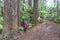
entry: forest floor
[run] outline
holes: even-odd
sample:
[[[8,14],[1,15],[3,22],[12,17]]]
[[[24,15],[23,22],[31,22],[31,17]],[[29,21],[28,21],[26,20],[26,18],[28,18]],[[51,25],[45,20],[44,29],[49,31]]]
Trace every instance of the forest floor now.
[[[15,40],[60,40],[60,24],[55,23],[46,19],[44,19],[42,24],[38,24],[38,25],[32,28],[25,33],[22,31],[21,30],[21,35],[18,35],[18,38],[16,35],[17,39],[16,37]]]
[[[42,24],[40,24],[32,28],[25,33],[23,33],[21,34],[19,39],[16,40],[60,40],[60,24],[55,23],[47,20],[48,19],[44,19]]]

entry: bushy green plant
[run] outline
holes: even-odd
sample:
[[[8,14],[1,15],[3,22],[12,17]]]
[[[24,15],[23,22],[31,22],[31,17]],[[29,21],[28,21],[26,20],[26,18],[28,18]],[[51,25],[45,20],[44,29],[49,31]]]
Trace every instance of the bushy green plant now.
[[[29,29],[33,27],[35,25],[31,23],[28,23],[28,28],[26,29]]]
[[[0,24],[3,24],[3,18],[4,17],[0,16]]]
[[[43,19],[40,17],[38,17],[38,22],[41,23],[43,22]]]
[[[32,27],[33,27],[34,24],[30,23],[28,23],[28,25],[27,30],[28,30]],[[24,30],[23,26],[20,26],[18,29],[18,31],[23,31]]]
[[[32,13],[32,11],[31,9],[25,9],[27,10],[22,11],[24,10],[21,10],[21,22],[26,21],[28,22],[28,28],[27,29],[31,28],[33,25],[30,20],[31,20],[30,15],[30,13]],[[23,26],[20,26],[18,30],[20,30],[18,31],[24,30]],[[31,12],[30,12],[30,11],[31,11]]]
[[[60,15],[58,18],[58,23],[60,23]]]
[[[48,14],[48,12],[46,11],[40,11],[40,15],[43,17],[46,17]]]
[[[3,29],[3,26],[4,25],[0,24],[0,30]]]
[[[30,20],[30,14],[29,13],[25,11],[21,11],[21,21],[24,21],[22,20],[27,21],[29,22]]]
[[[33,14],[33,9],[31,8],[29,8],[25,10],[30,14]]]
[[[20,26],[18,29],[18,31],[20,31],[24,30],[23,26]]]
[[[54,20],[55,16],[54,12],[53,14],[48,14],[47,18],[50,20]]]
[[[57,17],[57,14],[51,13],[53,14],[49,14],[47,17],[48,19],[57,23],[60,23],[60,16]]]
[[[59,23],[60,23],[60,16],[59,16],[55,18],[54,22]]]

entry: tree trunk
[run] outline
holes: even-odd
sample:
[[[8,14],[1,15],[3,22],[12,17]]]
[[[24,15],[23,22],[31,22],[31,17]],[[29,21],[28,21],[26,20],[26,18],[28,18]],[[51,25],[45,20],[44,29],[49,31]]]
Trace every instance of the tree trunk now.
[[[32,4],[32,0],[28,0],[28,4],[31,8]]]
[[[38,24],[38,20],[37,20],[39,15],[38,12],[38,0],[34,0],[33,12],[33,22],[35,25]]]
[[[17,17],[16,4],[16,0],[4,0],[4,23],[3,34],[2,32],[3,36],[3,39],[1,40],[13,40],[14,36],[15,31],[16,33],[17,27]]]
[[[17,0],[17,21],[19,27],[21,22],[20,19],[20,0]]]
[[[57,1],[57,20],[59,15],[58,10],[58,0]]]

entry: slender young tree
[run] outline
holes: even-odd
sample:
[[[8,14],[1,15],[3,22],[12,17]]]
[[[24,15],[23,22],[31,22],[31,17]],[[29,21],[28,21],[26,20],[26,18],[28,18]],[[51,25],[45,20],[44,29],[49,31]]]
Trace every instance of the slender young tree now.
[[[57,20],[58,18],[58,14],[59,16],[58,11],[58,0],[57,1]]]
[[[13,36],[15,33],[17,29],[17,17],[16,4],[16,0],[4,0],[4,23],[3,34],[2,32],[3,36],[3,39],[1,40],[13,40],[14,36]]]
[[[25,0],[23,0],[23,2],[25,5]],[[24,9],[24,5],[23,6],[23,11]]]
[[[32,4],[32,0],[28,0],[28,4],[31,8]]]
[[[19,27],[20,25],[21,22],[20,21],[20,0],[17,0],[17,22]]]
[[[34,0],[33,12],[33,22],[35,25],[38,24],[38,19],[37,21],[38,17],[38,0]]]

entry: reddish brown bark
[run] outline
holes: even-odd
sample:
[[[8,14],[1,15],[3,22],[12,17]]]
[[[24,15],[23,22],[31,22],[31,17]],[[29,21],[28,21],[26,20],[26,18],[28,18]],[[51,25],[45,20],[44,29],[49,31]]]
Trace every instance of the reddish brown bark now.
[[[21,22],[20,19],[20,0],[17,0],[17,21],[19,27]]]
[[[3,37],[4,37],[6,38],[2,40],[11,40],[11,36],[13,38],[14,31],[18,30],[17,29],[17,18],[16,5],[16,0],[4,0],[4,25],[3,34],[4,32]]]
[[[38,19],[37,21],[38,18],[38,14],[39,16],[38,11],[38,0],[34,0],[33,12],[33,22],[35,25],[38,24]]]
[[[32,0],[28,0],[28,3],[31,8],[32,5]]]

